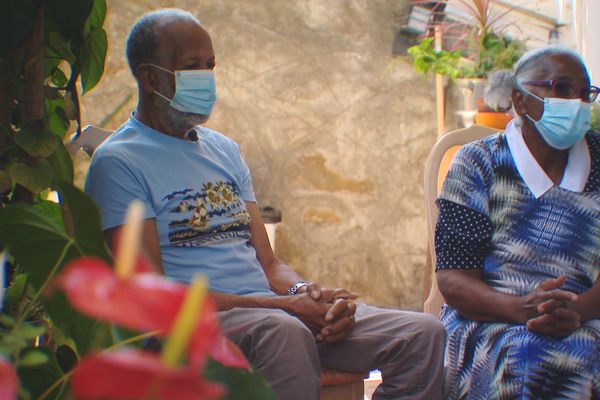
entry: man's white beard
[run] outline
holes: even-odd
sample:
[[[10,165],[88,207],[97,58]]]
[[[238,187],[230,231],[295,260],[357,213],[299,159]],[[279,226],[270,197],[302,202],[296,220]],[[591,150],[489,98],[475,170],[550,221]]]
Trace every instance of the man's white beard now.
[[[186,112],[179,111],[172,107],[169,102],[168,102],[159,96],[154,96],[154,103],[161,119],[170,131],[182,136],[194,127],[194,126],[202,124],[208,120],[208,116]],[[158,93],[167,93],[169,92],[168,88],[169,84],[161,80],[159,83]]]

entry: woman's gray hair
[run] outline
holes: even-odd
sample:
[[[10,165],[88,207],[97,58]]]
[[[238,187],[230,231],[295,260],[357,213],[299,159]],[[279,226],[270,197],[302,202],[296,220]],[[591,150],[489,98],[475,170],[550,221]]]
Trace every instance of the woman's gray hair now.
[[[562,46],[547,46],[532,50],[523,55],[517,63],[513,66],[513,71],[507,70],[497,70],[490,74],[484,92],[484,102],[493,109],[501,111],[505,111],[511,108],[511,96],[513,89],[518,88],[523,81],[530,80],[532,76],[548,58],[559,55],[570,57],[578,61],[587,73],[587,69],[583,60],[579,53],[569,48]]]
[[[134,76],[139,65],[145,63],[152,63],[159,64],[161,59],[161,55],[158,49],[159,42],[157,29],[159,22],[163,22],[186,19],[201,24],[199,20],[192,14],[186,11],[178,9],[161,9],[145,14],[139,18],[133,26],[129,34],[126,44],[126,55],[129,66]]]

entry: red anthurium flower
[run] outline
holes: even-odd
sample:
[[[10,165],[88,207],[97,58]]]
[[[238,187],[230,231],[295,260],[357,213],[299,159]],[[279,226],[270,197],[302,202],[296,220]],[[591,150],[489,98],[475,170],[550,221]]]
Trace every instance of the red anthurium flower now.
[[[71,380],[71,388],[76,400],[118,399],[189,400],[204,399],[208,400],[217,399],[226,392],[220,385],[208,382],[201,378],[199,369],[191,366],[173,368],[165,365],[156,354],[130,349],[115,352],[101,353],[85,357],[73,372]]]
[[[12,400],[17,398],[18,384],[18,379],[16,374],[11,364],[1,358],[0,359],[0,399]]]
[[[168,335],[185,298],[188,286],[183,284],[167,280],[163,276],[150,273],[134,274],[125,279],[117,277],[112,267],[99,259],[91,258],[81,258],[68,263],[53,284],[63,289],[72,305],[81,312],[99,319],[117,324],[130,329],[142,331],[159,331],[160,337]],[[197,367],[203,365],[207,353],[217,361],[227,366],[249,368],[249,363],[233,343],[224,344],[228,340],[221,336],[219,325],[215,313],[215,304],[207,297],[190,339],[188,356],[191,364]],[[138,265],[144,261],[138,261]]]

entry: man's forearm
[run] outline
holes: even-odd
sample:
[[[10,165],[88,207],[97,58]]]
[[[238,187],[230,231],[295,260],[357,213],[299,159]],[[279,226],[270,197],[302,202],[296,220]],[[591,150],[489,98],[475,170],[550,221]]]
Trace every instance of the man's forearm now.
[[[278,259],[275,258],[269,265],[264,267],[264,270],[272,290],[277,293],[283,295],[287,294],[288,288],[299,281],[303,281],[304,279],[290,267],[286,264]]]
[[[292,299],[288,296],[243,296],[228,294],[220,292],[210,292],[211,296],[214,300],[216,302],[218,311],[226,311],[236,307],[243,308],[262,308],[281,309],[285,311],[291,311]]]

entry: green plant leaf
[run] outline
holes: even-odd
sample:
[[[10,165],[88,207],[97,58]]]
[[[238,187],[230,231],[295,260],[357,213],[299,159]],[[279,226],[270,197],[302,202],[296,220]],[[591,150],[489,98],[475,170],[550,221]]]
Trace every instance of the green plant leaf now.
[[[57,186],[60,194],[61,202],[69,211],[73,221],[74,231],[74,238],[78,246],[83,252],[83,254],[100,258],[110,264],[112,263],[112,258],[104,240],[99,210],[91,198],[72,184],[68,182],[60,182]]]
[[[20,359],[20,364],[24,367],[32,367],[42,365],[48,363],[49,359],[48,354],[43,352],[43,351],[32,349],[31,350],[25,351],[23,356]]]
[[[108,45],[106,32],[101,28],[96,28],[91,31],[84,33],[84,38],[81,58],[82,58],[81,80],[82,90],[82,94],[84,94],[93,88],[98,82],[103,74],[106,54]]]
[[[106,0],[94,0],[91,12],[84,26],[84,32],[90,32],[97,28],[101,28],[104,22],[106,14]]]
[[[15,143],[33,157],[47,157],[53,153],[56,149],[57,145],[56,137],[51,131],[47,130],[40,132],[36,132],[23,128],[15,136]]]
[[[43,199],[39,199],[35,201],[34,207],[52,219],[61,230],[64,230],[63,220],[62,219],[62,215],[59,204],[52,201],[47,200]]]
[[[47,189],[50,185],[52,180],[52,167],[45,159],[36,159],[31,164],[27,164],[20,162],[10,165],[8,172],[13,182],[20,184],[35,194]]]
[[[5,171],[4,170],[0,170],[0,193],[3,193],[7,191],[11,188],[11,180],[9,174]]]
[[[40,0],[20,0],[16,1],[2,1],[2,10],[0,13],[0,58],[4,58],[20,46],[29,34],[32,29],[37,12],[40,4]]]
[[[11,328],[15,323],[15,319],[11,316],[7,314],[1,313],[0,316],[0,324],[4,326],[5,327]]]
[[[11,285],[6,289],[5,293],[4,306],[4,310],[11,312],[15,310],[25,293],[27,281],[27,277],[26,274],[20,274],[15,276]]]
[[[59,32],[54,31],[49,33],[48,45],[60,58],[65,60],[72,64],[76,58],[72,51],[68,42]]]
[[[69,183],[64,182],[59,185],[61,190],[61,200],[72,216],[75,234],[72,238],[45,213],[33,207],[20,204],[11,205],[0,210],[0,243],[5,245],[27,274],[32,285],[38,290],[54,276],[67,262],[83,255],[94,256],[110,261],[110,257],[102,236],[99,213],[91,199]],[[80,314],[71,307],[62,293],[55,293],[52,297],[42,297],[44,306],[54,324],[65,334],[73,339],[78,351],[82,352],[105,347],[112,344],[109,326],[90,319]]]
[[[25,339],[34,339],[38,336],[43,335],[46,331],[46,327],[41,325],[37,325],[32,323],[26,322],[22,322],[18,327],[16,331],[17,335]]]
[[[44,354],[47,358],[47,362],[32,366],[19,365],[17,372],[22,387],[25,387],[32,399],[39,399],[44,392],[56,381],[64,375],[59,366],[53,353],[47,349],[41,348],[36,350]],[[58,394],[64,389],[60,386],[49,394],[48,399],[57,399],[61,398]]]
[[[57,87],[63,87],[67,84],[68,80],[68,79],[62,70],[57,66],[56,67],[52,69],[50,73],[48,73],[48,74],[53,85]]]
[[[47,119],[47,126],[49,130],[57,136],[62,139],[70,125],[69,120],[66,114],[64,109],[65,105],[63,95],[55,99],[51,100],[46,97],[45,103]]]
[[[222,400],[276,400],[276,396],[265,379],[260,372],[254,370],[250,372],[243,369],[226,367],[218,363],[211,359],[209,359],[203,375],[208,379],[223,384],[229,393]]]
[[[46,16],[52,20],[57,28],[58,27],[67,40],[69,40],[82,32],[84,24],[91,12],[93,0],[46,0]]]
[[[53,188],[57,187],[59,181],[63,181],[72,182],[74,177],[73,163],[69,153],[61,141],[56,138],[57,142],[57,146],[56,150],[47,160],[52,167],[53,175],[52,186]]]

